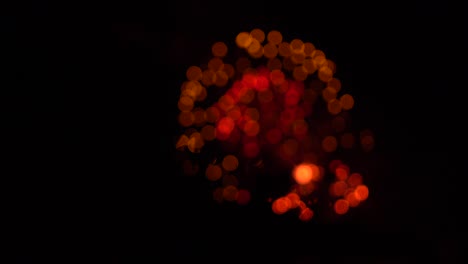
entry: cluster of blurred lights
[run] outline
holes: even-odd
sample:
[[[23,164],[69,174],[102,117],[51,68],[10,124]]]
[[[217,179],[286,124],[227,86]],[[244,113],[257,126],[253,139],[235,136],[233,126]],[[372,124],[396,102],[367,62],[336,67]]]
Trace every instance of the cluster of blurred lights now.
[[[197,66],[190,66],[186,71],[187,80],[183,82],[178,103],[178,121],[183,131],[177,139],[176,148],[189,155],[184,158],[183,169],[186,175],[202,175],[213,184],[213,200],[220,202],[235,202],[241,205],[249,204],[253,191],[251,183],[256,176],[252,169],[274,165],[265,163],[265,158],[290,171],[291,184],[290,191],[284,195],[270,198],[273,214],[283,214],[292,210],[298,212],[299,220],[308,221],[315,216],[314,205],[321,201],[313,194],[324,185],[324,178],[333,175],[328,194],[333,203],[329,206],[338,216],[348,212],[350,207],[356,207],[368,198],[369,188],[364,184],[362,175],[351,171],[348,165],[332,156],[339,148],[349,150],[358,148],[369,153],[374,148],[374,136],[370,130],[363,130],[357,135],[347,130],[350,120],[349,112],[355,104],[352,94],[342,93],[341,81],[335,77],[336,65],[311,43],[296,39],[286,42],[279,31],[273,30],[265,34],[261,29],[255,29],[250,32],[240,32],[234,40],[239,51],[230,62],[228,55],[228,46],[222,42],[216,42],[211,46],[212,56],[207,63]],[[192,157],[203,154],[207,162]]]

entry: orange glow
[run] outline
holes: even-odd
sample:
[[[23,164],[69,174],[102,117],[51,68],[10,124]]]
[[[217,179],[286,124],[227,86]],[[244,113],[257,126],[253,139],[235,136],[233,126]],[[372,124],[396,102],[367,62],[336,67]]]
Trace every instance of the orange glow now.
[[[292,52],[290,44],[286,42],[282,42],[278,47],[278,52],[280,56],[285,57],[290,57],[292,54]]]
[[[346,149],[351,149],[354,145],[354,135],[353,137],[352,133],[344,133],[341,137],[340,142],[342,147]]]
[[[201,91],[200,89],[200,93],[196,96],[196,101],[202,101],[206,99],[207,95],[207,93],[206,88],[200,85]]]
[[[250,55],[257,53],[262,47],[262,45],[260,44],[258,40],[254,39],[253,40],[248,47],[247,50]]]
[[[333,88],[337,94],[341,89],[341,82],[340,80],[336,78],[333,78],[329,80],[327,84],[327,87]]]
[[[308,71],[301,65],[302,66],[298,66],[294,67],[293,74],[294,79],[298,81],[302,81],[306,80],[306,79],[308,75]]]
[[[342,106],[344,110],[350,110],[354,105],[354,100],[352,96],[348,94],[345,94],[341,96],[340,101]]]
[[[257,29],[253,29],[250,33],[251,37],[255,39],[260,43],[262,43],[265,39],[265,34],[261,29],[255,28]]]
[[[236,105],[228,111],[227,116],[231,117],[234,121],[236,121],[240,118],[242,114],[238,106]]]
[[[200,132],[204,140],[209,141],[211,141],[215,139],[216,137],[216,130],[214,126],[210,125],[205,125],[201,130]]]
[[[203,109],[199,108],[193,111],[194,119],[194,124],[197,126],[203,126],[206,120],[205,119],[205,114]]]
[[[336,149],[338,144],[336,138],[333,136],[326,136],[322,141],[322,147],[325,152],[334,152]]]
[[[314,61],[311,59],[305,59],[302,65],[309,75],[314,73],[317,69],[317,68]]]
[[[321,50],[315,49],[312,54],[312,58],[316,63],[316,64],[319,68],[326,64],[326,60],[325,53]]]
[[[194,99],[202,92],[202,88],[201,84],[197,81],[187,81],[189,82],[185,82],[181,90],[181,96],[188,96]]]
[[[189,138],[185,135],[181,135],[179,139],[176,144],[176,149],[183,149],[186,145],[187,147],[187,144],[189,140]]]
[[[315,50],[315,46],[311,43],[310,42],[306,42],[305,44],[304,42],[304,53],[308,58],[312,58],[313,52]]]
[[[347,200],[343,199],[338,199],[340,200],[335,201],[334,205],[334,209],[337,214],[342,215],[348,212],[349,208],[349,204]]]
[[[208,87],[214,84],[216,80],[216,72],[210,69],[206,69],[208,70],[203,71],[202,80],[201,80],[204,86]]]
[[[252,37],[251,37],[250,33],[246,32],[240,32],[236,37],[235,41],[238,47],[246,49],[244,48],[246,48],[250,45],[252,41]]]
[[[243,128],[244,133],[249,136],[255,136],[258,134],[260,130],[260,126],[258,122],[254,120],[248,120],[245,124]]]
[[[227,112],[232,109],[235,105],[235,100],[230,94],[226,94],[222,96],[218,99],[218,104],[222,111]]]
[[[312,219],[314,214],[311,208],[305,207],[307,208],[302,209],[299,215],[299,219],[302,221],[306,222],[311,220]]]
[[[192,112],[181,112],[178,117],[179,124],[183,126],[184,127],[188,127],[192,125],[193,125],[194,121],[194,116]]]
[[[192,98],[188,96],[181,96],[179,99],[178,106],[179,110],[185,112],[190,111],[192,110],[194,106],[194,102]]]
[[[286,195],[286,196],[291,202],[291,208],[290,206],[291,210],[293,208],[297,208],[295,207],[299,206],[300,200],[300,198],[298,194],[293,192],[291,192]]]
[[[216,181],[220,179],[222,175],[222,171],[219,165],[209,164],[206,169],[206,170],[205,174],[208,180],[212,181]]]
[[[202,71],[200,67],[196,66],[191,66],[187,69],[186,74],[186,76],[188,80],[193,81],[197,81],[201,80],[202,76]]]
[[[344,195],[348,187],[348,185],[346,182],[342,181],[336,181],[330,185],[330,195],[334,196],[335,197],[340,197]]]
[[[291,202],[288,198],[284,197],[281,197],[277,199],[272,203],[272,209],[274,213],[279,215],[282,214],[286,213],[291,207]]]
[[[367,199],[369,195],[369,190],[367,186],[365,185],[358,185],[355,190],[355,194],[356,198],[360,201],[363,201]]]
[[[282,63],[280,59],[276,58],[271,58],[273,59],[269,59],[267,63],[267,67],[270,71],[277,70],[281,70],[282,68]],[[266,50],[265,51],[266,53]]]
[[[294,50],[293,53],[290,58],[292,62],[296,65],[301,64],[305,61],[305,57],[306,58],[304,53],[294,53]]]
[[[349,177],[347,181],[350,186],[353,187],[357,187],[357,186],[362,184],[363,180],[363,178],[361,174],[357,173],[352,173]]]
[[[332,79],[333,75],[333,74],[332,70],[328,67],[321,67],[318,72],[318,76],[321,81],[326,82],[327,82]]]
[[[293,39],[290,43],[291,48],[294,54],[295,53],[299,53],[304,51],[304,44],[302,40],[298,39]]]
[[[246,189],[240,189],[239,191],[238,189],[237,199],[237,203],[240,205],[245,205],[249,203],[251,199],[251,195],[249,191]]]
[[[337,94],[335,90],[329,87],[327,87],[322,91],[322,95],[323,99],[327,102],[331,101],[332,99],[336,99]]]
[[[349,168],[348,166],[344,164],[341,164],[336,167],[335,172],[336,179],[343,181],[344,181],[348,178],[349,174]]]
[[[223,69],[224,62],[223,62],[221,58],[215,57],[211,59],[210,59],[208,63],[208,69],[212,70],[212,71],[216,72]]]
[[[280,70],[272,70],[270,74],[270,79],[273,85],[280,85],[285,81],[285,77],[284,73]]]
[[[187,142],[187,146],[189,150],[193,153],[199,153],[204,145],[204,142],[202,137],[200,133],[196,132],[192,134],[191,135],[189,141]]]
[[[357,207],[360,203],[360,202],[356,195],[355,191],[352,191],[350,188],[345,194],[345,199],[348,201],[349,207]]]
[[[301,185],[304,185],[309,183],[314,180],[315,181],[319,179],[320,178],[319,173],[319,169],[316,165],[309,163],[302,163],[298,165],[293,169],[293,176],[297,183]]]
[[[219,110],[215,107],[208,107],[205,112],[205,118],[207,122],[214,123],[219,119],[220,115],[220,114]]]
[[[328,59],[327,58],[327,62],[326,64],[329,69],[330,67],[330,69],[332,72],[332,74],[336,73],[336,64],[332,61]]]
[[[328,101],[327,106],[328,112],[331,114],[336,115],[340,113],[342,109],[342,106],[339,100],[334,99],[330,99],[332,100]]]
[[[267,58],[271,59],[276,57],[278,53],[278,49],[276,45],[270,42],[266,44],[265,43],[264,50],[264,56]]]
[[[222,162],[222,164],[223,168],[227,171],[232,171],[236,170],[239,164],[237,157],[233,155],[228,155],[226,156],[225,156]]]
[[[219,57],[223,57],[227,55],[228,49],[225,43],[221,42],[217,42],[212,45],[212,53],[213,55]]]
[[[238,190],[235,186],[231,185],[229,185],[223,189],[223,198],[228,201],[236,201],[237,199],[238,194]]]
[[[281,33],[280,32],[276,30],[273,30],[269,32],[267,36],[267,40],[273,44],[278,45],[281,43],[283,38]]]
[[[215,86],[220,87],[224,87],[228,82],[229,78],[226,72],[219,70],[216,72],[215,83],[214,81]]]
[[[234,69],[233,65],[225,63],[223,66],[223,70],[226,74],[229,77],[227,78],[231,78],[233,77],[235,73],[235,69]]]

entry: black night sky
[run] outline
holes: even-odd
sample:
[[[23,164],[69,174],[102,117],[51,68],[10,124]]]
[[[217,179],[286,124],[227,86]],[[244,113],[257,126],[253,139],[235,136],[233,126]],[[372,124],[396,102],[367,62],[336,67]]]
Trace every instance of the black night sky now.
[[[462,183],[466,172],[457,168],[463,154],[460,124],[464,121],[463,108],[465,59],[461,52],[466,46],[466,13],[463,6],[453,6],[443,1],[419,1],[403,4],[386,1],[366,4],[319,1],[274,2],[264,1],[160,1],[112,2],[96,4],[64,4],[56,6],[46,0],[15,9],[22,11],[2,17],[2,28],[9,51],[2,60],[11,64],[5,75],[14,81],[11,107],[6,110],[14,132],[14,147],[10,155],[14,169],[8,176],[6,207],[12,212],[13,245],[17,263],[38,263],[42,260],[58,260],[62,263],[86,263],[97,260],[101,263],[174,263],[188,256],[195,260],[221,263],[236,260],[249,263],[255,259],[268,263],[462,263],[464,224],[459,217],[465,187]],[[301,222],[296,217],[274,215],[266,201],[257,200],[244,207],[217,204],[211,200],[210,191],[204,178],[188,177],[182,174],[174,145],[179,129],[177,122],[177,102],[187,66],[200,64],[210,54],[212,42],[221,41],[233,45],[236,34],[256,28],[280,31],[287,40],[298,38],[312,43],[336,63],[338,76],[346,90],[356,98],[356,106],[351,112],[356,127],[373,129],[376,137],[375,150],[359,160],[360,168],[368,174],[367,182],[372,194],[365,204],[338,220]],[[261,198],[278,185],[258,186],[256,193]]]

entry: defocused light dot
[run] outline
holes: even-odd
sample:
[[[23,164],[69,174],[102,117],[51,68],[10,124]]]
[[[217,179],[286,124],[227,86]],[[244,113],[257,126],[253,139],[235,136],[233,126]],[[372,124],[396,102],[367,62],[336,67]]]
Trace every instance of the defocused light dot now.
[[[223,191],[223,198],[228,201],[235,201],[237,200],[238,190],[235,186],[231,185],[225,187]]]
[[[216,72],[214,70],[208,69],[204,71],[203,70],[202,81],[203,85],[207,86],[206,87],[210,86],[214,84],[216,80]]]
[[[224,87],[228,82],[229,78],[226,72],[220,70],[216,72],[215,85],[215,86],[220,87]]]
[[[215,107],[208,107],[205,112],[205,118],[207,122],[214,123],[219,119],[220,115],[220,114],[219,110]]]
[[[277,70],[281,70],[282,68],[282,64],[281,60],[275,57],[276,58],[269,59],[267,63],[267,67],[270,71]]]
[[[193,153],[199,153],[204,145],[204,142],[202,137],[200,133],[196,132],[190,136],[189,142],[188,140],[187,145],[187,146],[189,150]]]
[[[304,48],[304,44],[302,40],[298,39],[293,39],[290,43],[291,48],[293,52],[303,52]]]
[[[287,198],[291,201],[291,207],[289,208],[297,208],[295,207],[299,206],[300,198],[298,194],[294,192],[291,192],[287,194],[286,197]]]
[[[227,55],[228,49],[225,43],[221,42],[217,42],[212,45],[212,53],[213,55],[219,57],[223,57]]]
[[[243,130],[246,135],[251,136],[255,136],[259,133],[260,129],[260,126],[258,122],[254,120],[248,120],[245,124]]]
[[[232,78],[235,74],[235,70],[233,65],[229,64],[228,65],[227,63],[223,65],[223,70],[226,74],[229,77],[227,78]]]
[[[201,80],[202,76],[202,71],[200,67],[196,66],[191,66],[187,69],[186,74],[186,76],[188,80],[193,81],[197,81]]]
[[[337,167],[341,164],[342,164],[342,161],[337,159],[330,161],[329,166],[329,168],[330,172],[334,173]]]
[[[352,173],[347,180],[348,184],[352,187],[355,187],[362,184],[363,180],[363,178],[361,174],[357,173]]]
[[[254,29],[250,32],[251,37],[255,39],[260,43],[262,43],[265,39],[265,33],[260,29],[256,29],[258,28]]]
[[[182,150],[186,145],[187,147],[187,145],[189,138],[185,135],[181,135],[179,139],[176,144],[176,149]]]
[[[344,181],[348,178],[349,174],[349,170],[350,171],[348,166],[344,164],[339,164],[336,168],[334,174],[335,172],[336,179],[343,181]]]
[[[282,149],[284,153],[285,154],[290,157],[296,154],[296,153],[298,149],[299,145],[296,139],[288,139],[284,141],[282,145]]]
[[[208,69],[209,69],[215,72],[219,71],[223,69],[224,63],[221,58],[215,57],[211,59],[210,59],[208,63]]]
[[[245,205],[249,203],[251,198],[251,195],[249,191],[245,189],[240,189],[239,191],[238,189],[237,202],[240,205]]]
[[[218,104],[221,110],[222,110],[225,112],[227,112],[235,106],[235,99],[229,94],[223,94],[218,100]]]
[[[308,58],[312,58],[313,51],[315,50],[315,46],[311,43],[310,42],[306,42],[305,44],[304,42],[304,53]]]
[[[270,79],[273,85],[281,85],[285,80],[285,76],[283,72],[280,70],[279,69],[271,71],[270,75]]]
[[[289,43],[287,42],[282,42],[278,47],[278,52],[280,56],[285,57],[290,57],[292,54],[291,47]]]
[[[264,56],[267,58],[271,59],[276,57],[278,53],[278,49],[276,45],[270,42],[266,44],[265,43],[264,50]]]
[[[357,197],[355,191],[351,190],[353,189],[348,189],[347,193],[346,191],[345,194],[345,198],[348,202],[349,203],[349,207],[357,207],[360,203],[360,202]]]
[[[340,101],[343,109],[346,110],[350,110],[354,105],[354,100],[352,96],[348,94],[345,94],[341,96]]]
[[[251,37],[250,33],[246,32],[241,32],[236,36],[236,40],[235,41],[238,47],[242,48],[246,48],[249,46],[252,41],[252,37]]]
[[[192,112],[181,112],[178,117],[179,124],[185,127],[189,127],[189,126],[193,125],[194,121],[194,116]]]
[[[343,196],[348,187],[348,185],[346,182],[342,181],[335,181],[337,182],[333,182],[330,186],[330,195],[334,196],[335,197],[339,197]]]
[[[290,58],[292,62],[296,65],[301,64],[305,61],[305,54],[303,53],[294,53],[294,51]]]
[[[341,89],[341,82],[340,80],[336,78],[333,78],[329,80],[327,84],[327,87],[333,88],[337,94]]]
[[[237,177],[235,175],[227,174],[222,177],[222,185],[226,187],[227,186],[233,186],[237,187],[239,185],[239,181]]]
[[[318,68],[322,67],[325,63],[326,65],[326,58],[325,53],[321,50],[315,49],[312,54],[312,58],[315,62]]]
[[[336,150],[337,146],[337,141],[335,137],[333,136],[326,136],[322,141],[322,147],[325,152],[333,152]]]
[[[326,87],[322,92],[322,96],[326,103],[327,102],[328,102],[332,100],[332,99],[336,99],[336,96],[337,94],[335,90],[329,87]]]
[[[206,170],[205,174],[208,180],[212,181],[216,181],[220,179],[222,175],[222,171],[219,165],[209,164],[206,169]]]
[[[202,88],[201,84],[197,81],[189,81],[183,84],[181,92],[182,92],[182,96],[188,96],[194,99],[202,92]]]
[[[354,135],[353,137],[352,133],[343,133],[345,134],[341,135],[340,143],[343,148],[347,149],[351,149],[354,145]]]
[[[250,55],[254,54],[259,51],[262,46],[259,42],[258,40],[254,39],[248,47],[247,50]]]
[[[282,62],[283,66],[283,69],[290,72],[293,70],[296,65],[294,63],[291,59],[291,57],[284,57]]]
[[[215,139],[216,137],[216,130],[214,126],[210,125],[205,125],[201,130],[200,132],[204,140],[209,141],[211,141]]]
[[[312,219],[314,214],[311,208],[305,207],[307,208],[302,209],[299,215],[299,219],[302,221],[306,222],[311,220]]]
[[[319,169],[316,165],[309,163],[304,163],[297,165],[293,170],[293,177],[298,184],[303,185],[310,183],[312,181],[316,181],[320,179],[320,175]]]
[[[305,59],[302,65],[303,65],[303,66],[309,75],[314,73],[317,69],[317,68],[314,61],[311,59]]]
[[[335,62],[331,61],[332,60],[327,59],[327,63],[328,69],[329,67],[332,72],[332,74],[335,74],[336,72],[336,66]]]
[[[233,119],[229,117],[224,117],[220,119],[217,125],[217,130],[223,134],[225,134],[229,135],[232,131],[234,129],[235,123]]]
[[[332,79],[333,75],[333,73],[331,69],[327,67],[321,67],[318,72],[318,76],[321,81],[326,82],[327,82]]]
[[[260,148],[257,142],[248,142],[243,145],[243,152],[245,156],[249,158],[253,158],[255,157],[259,154],[260,150]]]
[[[227,171],[234,171],[238,166],[238,160],[236,156],[232,155],[228,155],[226,156],[225,156],[222,162],[222,164],[223,168]]]
[[[197,126],[203,126],[206,120],[205,117],[205,111],[203,109],[199,108],[193,111],[194,117],[194,124]]]
[[[188,96],[182,96],[179,98],[178,105],[179,110],[185,112],[190,111],[192,110],[194,106],[194,102],[192,98]]]
[[[306,79],[308,75],[308,71],[301,65],[294,67],[293,74],[294,79],[298,81],[302,81],[306,80]]]
[[[253,100],[255,97],[255,92],[253,89],[246,87],[242,87],[239,93],[239,100],[241,103],[248,104],[253,101]]]
[[[363,201],[367,199],[369,195],[369,190],[367,186],[363,185],[358,185],[355,190],[355,194],[356,198],[360,201]]]
[[[276,45],[279,45],[282,41],[283,38],[281,33],[280,32],[276,30],[273,30],[269,32],[267,36],[267,40],[272,43]]]
[[[342,106],[339,100],[334,99],[330,99],[332,100],[328,101],[327,106],[328,112],[331,114],[336,115],[340,113],[342,109]]]
[[[277,199],[272,203],[272,211],[276,214],[283,214],[287,212],[291,207],[291,202],[288,198],[284,197],[281,197]]]
[[[349,208],[349,204],[347,200],[343,199],[338,199],[334,204],[334,209],[336,213],[342,215],[348,212]]]

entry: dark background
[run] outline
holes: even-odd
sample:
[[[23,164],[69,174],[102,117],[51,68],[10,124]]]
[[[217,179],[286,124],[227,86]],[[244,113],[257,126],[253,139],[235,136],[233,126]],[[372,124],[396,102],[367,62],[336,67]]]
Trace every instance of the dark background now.
[[[55,5],[46,1],[32,2],[3,17],[2,27],[7,47],[3,61],[9,64],[4,80],[11,81],[13,94],[6,110],[6,120],[11,122],[13,147],[7,163],[14,168],[7,175],[5,208],[11,209],[12,244],[18,263],[37,263],[41,259],[57,259],[65,263],[92,259],[107,263],[151,263],[166,256],[181,260],[186,256],[200,256],[199,261],[252,260],[253,255],[277,263],[332,263],[342,261],[366,263],[412,263],[421,261],[435,263],[462,263],[464,224],[459,217],[465,208],[463,200],[465,169],[461,169],[464,137],[461,129],[463,122],[466,59],[462,51],[466,46],[466,8],[439,1],[398,4],[388,1],[370,4],[318,2],[256,2],[176,1]],[[280,30],[287,41],[296,38],[312,42],[338,65],[338,76],[357,102],[352,114],[357,125],[372,129],[376,136],[376,149],[362,160],[364,170],[369,173],[370,197],[366,204],[339,220],[302,223],[295,217],[273,215],[267,204],[259,200],[244,208],[213,204],[204,181],[183,176],[175,157],[174,138],[178,129],[176,120],[179,89],[188,66],[197,65],[210,54],[210,46],[216,41],[232,43],[239,32],[253,29]]]

